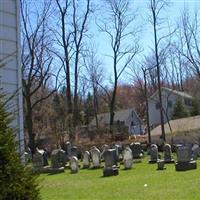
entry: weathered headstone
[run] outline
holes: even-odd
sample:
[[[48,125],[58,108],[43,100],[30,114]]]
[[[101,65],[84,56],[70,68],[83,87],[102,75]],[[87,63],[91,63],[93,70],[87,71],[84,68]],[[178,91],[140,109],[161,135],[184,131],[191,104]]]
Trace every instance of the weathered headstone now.
[[[57,150],[53,150],[51,154],[51,162],[52,168],[56,168],[65,167],[66,162],[66,158],[65,151],[61,149],[55,149]]]
[[[109,150],[105,151],[104,156],[105,162],[105,166],[103,170],[103,176],[105,177],[110,176],[117,175],[119,174],[117,166],[117,159],[118,161],[116,149],[107,149]]]
[[[83,154],[83,168],[85,169],[90,167],[90,155],[89,151],[85,151]]]
[[[150,155],[150,158],[149,163],[157,163],[158,157],[158,149],[157,145],[153,144],[152,144],[149,151]]]
[[[33,162],[34,170],[40,172],[47,172],[46,168],[47,170],[47,168],[44,167],[47,166],[48,162],[47,161],[47,156],[45,155],[45,151],[40,149],[36,148],[36,150],[35,154],[33,158]]]
[[[122,146],[118,144],[115,144],[113,147],[113,149],[116,149],[116,152],[118,161],[120,161],[122,158],[121,154],[122,156]]]
[[[64,144],[63,149],[65,150],[66,156],[66,161],[70,161],[69,160],[71,156],[71,150],[72,146],[70,142],[68,141]]]
[[[192,157],[194,160],[198,160],[197,159],[200,155],[200,148],[198,144],[194,144],[192,147]]]
[[[98,148],[94,147],[90,150],[93,166],[91,167],[94,168],[100,168],[101,166],[100,152]]]
[[[131,169],[133,165],[133,158],[132,151],[129,147],[125,147],[123,154],[123,158],[124,166],[125,169]]]
[[[175,163],[175,167],[177,171],[183,171],[192,169],[196,169],[197,168],[197,164],[196,161],[191,160],[191,148],[188,146],[180,146],[182,147],[178,147],[177,152],[177,162]]]
[[[172,154],[171,145],[169,144],[165,144],[163,148],[164,158],[164,162],[167,163],[174,163],[174,158],[173,160]]]
[[[101,160],[104,161],[104,156],[105,150],[106,152],[109,148],[109,146],[105,144],[102,146],[102,152],[100,156]]]
[[[76,156],[74,157],[78,158],[78,148],[75,146],[74,145],[71,149],[71,156]]]
[[[133,155],[134,160],[135,159],[139,159],[142,158],[144,154],[141,144],[138,142],[136,143],[131,143],[130,147],[132,151]]]
[[[79,165],[77,157],[73,156],[72,156],[70,160],[70,165],[71,173],[78,173],[79,169]]]
[[[157,164],[157,168],[158,166],[157,170],[162,170],[166,169],[165,166],[165,161],[163,160],[158,159]]]

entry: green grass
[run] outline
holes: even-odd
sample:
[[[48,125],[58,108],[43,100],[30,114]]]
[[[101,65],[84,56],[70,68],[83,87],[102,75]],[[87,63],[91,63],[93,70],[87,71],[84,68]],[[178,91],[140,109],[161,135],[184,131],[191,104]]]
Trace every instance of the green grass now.
[[[67,170],[63,173],[55,175],[50,175],[44,174],[40,176],[41,180],[41,192],[42,200],[71,200],[75,199],[96,200],[96,199],[103,200],[108,200],[112,199],[117,200],[138,200],[142,199],[147,200],[157,200],[161,199],[174,200],[192,200],[200,200],[200,169],[193,170],[182,172],[176,172],[173,164],[166,164],[167,169],[163,171],[156,171],[157,165],[155,164],[147,164],[148,158],[144,158],[142,163],[135,163],[134,168],[130,170],[123,170],[123,166],[120,166],[119,175],[105,178],[102,177],[102,169],[94,170],[81,169],[78,174],[70,174],[70,170]],[[147,183],[147,187],[143,186]],[[200,164],[199,160],[197,164]]]

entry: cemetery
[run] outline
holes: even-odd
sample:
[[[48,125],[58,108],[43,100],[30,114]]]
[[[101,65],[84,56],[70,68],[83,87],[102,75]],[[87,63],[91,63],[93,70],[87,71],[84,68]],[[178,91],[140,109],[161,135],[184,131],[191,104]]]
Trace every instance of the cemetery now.
[[[146,149],[139,143],[104,145],[99,147],[93,146],[89,149],[81,151],[81,157],[78,156],[79,148],[66,141],[65,150],[59,149],[55,149],[50,154],[41,149],[37,149],[37,153],[33,156],[33,165],[35,170],[40,174],[39,178],[40,182],[41,192],[42,199],[55,199],[59,200],[70,199],[154,199],[200,199],[200,194],[197,185],[200,184],[198,163],[200,163],[198,159],[200,155],[200,148],[198,144],[189,145],[179,144],[174,147],[174,153],[170,144],[165,144],[162,151],[158,151],[157,145],[153,144]],[[31,156],[26,152],[27,158]],[[138,155],[140,158],[140,162],[138,162]],[[47,159],[47,153],[49,156],[48,161]]]

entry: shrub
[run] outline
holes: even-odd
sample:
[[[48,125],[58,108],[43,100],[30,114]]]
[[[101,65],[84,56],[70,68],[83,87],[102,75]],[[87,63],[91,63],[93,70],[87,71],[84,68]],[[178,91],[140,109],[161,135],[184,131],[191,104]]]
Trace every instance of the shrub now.
[[[9,126],[11,119],[9,115],[5,110],[2,103],[0,101],[0,190],[1,188],[0,195],[0,200],[36,200],[40,199],[39,196],[39,190],[37,180],[37,176],[33,175],[31,169],[27,168],[22,164],[19,156],[16,150],[17,144],[15,141],[14,132]]]
[[[197,98],[193,99],[192,104],[193,108],[192,106],[191,115],[193,116],[200,115],[200,103],[199,99],[195,99]]]
[[[173,115],[172,119],[177,119],[187,117],[189,116],[189,113],[187,109],[183,104],[182,100],[181,99],[177,99],[176,103],[174,107]]]

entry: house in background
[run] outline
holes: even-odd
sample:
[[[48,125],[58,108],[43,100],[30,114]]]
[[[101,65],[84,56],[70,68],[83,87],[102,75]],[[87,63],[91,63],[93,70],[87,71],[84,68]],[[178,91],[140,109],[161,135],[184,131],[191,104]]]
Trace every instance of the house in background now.
[[[168,88],[162,87],[161,90],[162,97],[163,111],[164,123],[168,122],[167,121],[172,119],[174,107],[178,99],[180,99],[185,107],[189,110],[193,109],[192,108],[192,96],[184,92],[173,90]],[[150,124],[155,126],[160,124],[160,110],[159,95],[157,90],[148,100],[149,106],[149,120]]]
[[[24,143],[23,120],[23,108],[22,97],[21,68],[21,64],[20,60],[21,56],[20,47],[20,0],[0,0],[0,87],[1,91],[0,92],[4,94],[6,99],[7,98],[14,96],[9,102],[7,106],[8,111],[14,115],[14,119],[11,125],[16,131],[16,140],[18,141],[19,147],[18,149],[20,153],[24,151]]]
[[[139,135],[144,134],[144,127],[143,122],[134,109],[128,109],[124,110],[116,111],[114,117],[114,125],[120,125],[128,128],[128,131],[130,135]],[[110,113],[103,113],[97,115],[98,121],[99,126],[108,126],[110,121]],[[96,125],[96,121],[95,118],[91,121],[90,126],[94,126]]]

